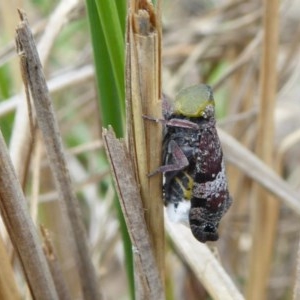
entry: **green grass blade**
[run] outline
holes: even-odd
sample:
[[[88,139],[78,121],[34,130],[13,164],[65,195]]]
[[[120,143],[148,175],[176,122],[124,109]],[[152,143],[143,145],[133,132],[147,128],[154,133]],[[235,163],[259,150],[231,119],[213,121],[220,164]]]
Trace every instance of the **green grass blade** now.
[[[124,99],[125,101],[125,91],[124,68],[125,51],[124,42],[124,33],[123,33],[116,2],[111,0],[97,0],[96,3],[99,19],[101,24],[102,30],[107,47],[112,69],[112,72],[114,76],[121,107],[125,111]],[[124,23],[125,21],[125,14],[121,22]]]
[[[97,85],[99,94],[102,122],[104,126],[112,125],[117,136],[121,138],[124,134],[125,120],[125,99],[124,58],[125,54],[124,47],[125,20],[126,16],[126,1],[122,0],[118,1],[118,10],[114,1],[110,0],[95,2],[91,0],[86,0],[92,41],[93,46]],[[134,299],[135,292],[134,289],[134,277],[133,264],[132,247],[130,239],[122,213],[119,202],[115,200],[124,245],[124,249],[126,260],[126,269],[129,285],[131,299]]]
[[[120,23],[122,34],[124,38],[125,36],[126,18],[127,10],[127,6],[126,1],[118,1],[118,3],[117,7]],[[125,15],[125,19],[124,17]]]
[[[112,66],[109,53],[110,51],[105,42],[103,29],[98,15],[96,6],[94,1],[88,0],[86,2],[88,11],[94,55],[96,74],[97,85],[100,98],[100,103],[102,122],[104,126],[112,125],[118,137],[123,136],[124,130],[125,111],[124,106],[124,95],[121,99],[117,89],[117,81],[112,70]],[[121,64],[120,69],[124,70],[124,60],[117,62]],[[123,78],[119,80],[124,83],[124,72],[122,70]],[[123,95],[125,94],[123,90]]]

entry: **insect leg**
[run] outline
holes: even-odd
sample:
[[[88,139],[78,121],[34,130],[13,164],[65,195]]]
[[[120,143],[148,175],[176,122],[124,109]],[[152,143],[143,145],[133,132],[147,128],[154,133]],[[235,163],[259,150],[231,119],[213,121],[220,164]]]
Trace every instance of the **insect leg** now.
[[[199,130],[199,126],[198,124],[188,120],[176,118],[172,118],[172,119],[165,121],[165,125],[173,127],[185,128],[190,129]]]
[[[161,123],[161,124],[173,127],[177,127],[190,129],[199,130],[199,125],[193,122],[188,120],[178,119],[174,118],[170,120],[156,118],[150,117],[152,116],[143,115],[142,117],[147,120],[156,122],[157,123]]]
[[[181,170],[190,164],[186,156],[182,150],[175,141],[171,140],[168,147],[168,152],[172,155],[174,159],[174,163],[172,164],[165,165],[161,166],[156,170],[148,174],[149,177],[154,175],[158,173],[162,173],[176,171]]]
[[[142,115],[143,119],[150,120],[148,121],[153,121],[157,123],[161,123],[165,125],[165,123],[166,125],[168,121],[164,119],[155,118],[150,116],[144,115]]]

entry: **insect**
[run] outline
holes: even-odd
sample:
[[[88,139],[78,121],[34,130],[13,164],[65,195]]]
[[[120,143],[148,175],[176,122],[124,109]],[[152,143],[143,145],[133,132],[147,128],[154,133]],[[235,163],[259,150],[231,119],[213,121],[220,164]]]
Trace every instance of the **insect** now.
[[[164,125],[163,156],[163,165],[148,176],[151,176],[159,172],[164,173],[163,196],[168,215],[171,221],[183,223],[189,225],[194,236],[199,242],[214,241],[218,240],[218,226],[222,217],[230,207],[232,200],[229,194],[222,149],[215,125],[216,124],[213,94],[209,86],[202,84],[183,89],[177,95],[174,101],[163,100],[163,110],[164,120],[160,120]]]

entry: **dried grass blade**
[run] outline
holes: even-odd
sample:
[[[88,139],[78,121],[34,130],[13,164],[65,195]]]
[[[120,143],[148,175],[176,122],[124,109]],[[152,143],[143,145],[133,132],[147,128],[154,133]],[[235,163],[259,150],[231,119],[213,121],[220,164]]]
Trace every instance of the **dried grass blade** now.
[[[32,149],[32,142],[30,142],[30,133],[28,119],[27,105],[22,100],[18,105],[14,122],[14,126],[10,142],[10,154],[18,176],[23,187],[28,170],[28,166],[31,158],[30,156]],[[70,18],[70,13],[73,11],[80,1],[76,0],[61,1],[49,19],[47,25],[43,25],[43,33],[41,37],[41,41],[39,44],[40,54],[40,59],[43,65],[45,65],[49,57],[50,49],[54,45],[55,39],[61,31],[63,26],[67,23]]]
[[[293,300],[297,300],[300,299],[300,240],[298,245],[297,260],[297,264],[295,280],[293,295]]]
[[[274,141],[274,114],[276,101],[277,87],[277,57],[279,37],[279,1],[265,1],[263,7],[264,14],[263,19],[263,38],[262,51],[260,63],[260,70],[259,83],[260,87],[258,120],[257,124],[256,151],[257,156],[267,165],[274,169],[274,151],[273,147]],[[247,284],[247,297],[250,299],[267,299],[267,290],[271,269],[271,262],[274,250],[274,244],[277,232],[280,203],[259,186],[254,186],[254,198],[251,206],[252,230],[252,244],[250,256],[250,261],[249,280]]]
[[[47,83],[49,90],[52,95],[71,86],[76,86],[88,81],[92,80],[94,77],[94,69],[91,65],[87,65],[77,69],[68,71],[65,73],[57,76],[48,80]],[[15,110],[17,107],[20,101],[23,101],[23,95],[19,94],[5,100],[6,101],[1,101],[0,106],[0,118],[7,114]]]
[[[43,299],[48,300],[58,299],[54,284],[44,255],[40,243],[36,230],[28,212],[26,205],[26,200],[24,196],[20,185],[12,165],[2,134],[0,132],[0,211],[8,233],[20,260],[30,290],[34,299]]]
[[[45,254],[52,277],[53,278],[57,293],[59,297],[59,299],[68,300],[72,300],[72,298],[68,288],[64,277],[63,276],[62,270],[58,260],[51,240],[49,234],[45,228],[41,226],[41,228],[40,226],[42,236],[44,241],[43,246],[43,250]]]
[[[103,135],[106,151],[114,176],[115,183],[119,196],[120,202],[132,243],[133,247],[133,251],[135,258],[136,266],[135,275],[138,276],[139,283],[141,283],[142,291],[138,291],[137,299],[153,299],[157,300],[164,299],[163,289],[159,272],[155,260],[152,248],[150,236],[145,222],[144,211],[139,190],[128,151],[124,142],[116,139],[115,135],[111,128],[108,130],[104,130]]]
[[[140,185],[143,204],[145,211],[145,217],[151,238],[154,251],[155,259],[161,274],[161,278],[164,278],[164,247],[163,206],[161,186],[161,175],[151,177],[147,177],[147,174],[156,169],[161,163],[161,151],[162,131],[160,127],[153,122],[144,122],[141,116],[146,115],[161,118],[162,111],[161,100],[161,30],[153,7],[149,1],[131,1],[128,11],[127,36],[126,84],[127,108],[127,128],[128,148],[134,162],[136,178]]]
[[[50,161],[50,165],[57,189],[60,195],[61,203],[64,212],[66,212],[66,220],[69,225],[67,230],[70,243],[76,259],[82,286],[82,288],[85,299],[93,300],[102,298],[99,292],[99,284],[90,258],[87,240],[77,201],[72,187],[69,173],[67,167],[57,121],[53,109],[51,100],[39,57],[31,31],[24,12],[19,11],[21,22],[17,29],[16,41],[19,55],[26,59],[26,68],[22,70],[27,78],[28,83],[35,107],[37,120],[38,125],[42,133],[48,157]]]
[[[300,215],[300,210],[299,195],[288,186],[285,181],[280,178],[272,169],[265,164],[259,159],[250,151],[243,146],[235,139],[231,136],[219,128],[218,127],[218,132],[221,140],[224,152],[226,159],[241,170],[248,176],[260,185],[271,192],[275,196],[282,200],[282,202],[295,212]]]
[[[21,300],[21,296],[17,288],[16,282],[15,280],[13,268],[10,262],[10,258],[8,254],[2,239],[0,236],[0,262],[1,266],[0,279],[0,299],[11,300]]]
[[[206,245],[200,243],[190,234],[189,229],[179,224],[172,223],[165,218],[167,230],[175,246],[193,271],[196,276],[214,300],[241,300],[245,298],[242,295],[238,290],[220,263]]]

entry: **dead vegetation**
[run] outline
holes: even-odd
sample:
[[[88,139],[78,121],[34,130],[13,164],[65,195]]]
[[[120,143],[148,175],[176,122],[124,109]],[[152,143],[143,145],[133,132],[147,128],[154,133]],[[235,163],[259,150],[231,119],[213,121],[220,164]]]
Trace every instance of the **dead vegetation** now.
[[[275,1],[213,1],[163,1],[162,13],[162,90],[173,97],[181,87],[201,82],[213,85],[218,115],[218,124],[227,162],[227,171],[234,204],[222,222],[219,241],[205,246],[189,241],[190,231],[167,222],[165,256],[166,295],[171,299],[208,299],[208,293],[216,299],[299,299],[299,269],[297,256],[300,224],[299,140],[300,90],[298,86],[299,76],[300,5],[297,0]],[[66,31],[86,19],[83,2],[75,1],[62,2],[44,18],[38,9],[30,6],[28,17],[39,48],[42,62],[66,151],[67,164],[78,199],[91,253],[90,258],[94,266],[104,295],[111,299],[129,298],[121,238],[113,200],[115,196],[108,165],[105,159],[101,134],[102,126],[98,111],[91,49],[86,25],[68,35]],[[76,257],[72,255],[66,217],[59,204],[59,191],[55,188],[46,154],[46,147],[39,132],[32,143],[25,98],[21,90],[21,79],[13,41],[15,24],[3,17],[1,24],[9,38],[5,43],[1,36],[0,61],[2,83],[4,71],[10,78],[10,93],[1,92],[0,122],[19,181],[24,191],[33,223],[43,225],[52,244],[58,263],[58,270],[71,290],[71,299],[82,299],[81,279],[78,275]],[[0,275],[0,299],[17,299],[29,294],[21,268],[12,247],[6,231],[3,225],[1,229],[0,259],[11,264],[2,265]],[[1,4],[1,14],[18,15],[7,1]],[[7,193],[1,186],[1,202]],[[60,40],[63,33],[70,46]],[[211,272],[219,273],[219,277],[210,276]],[[10,290],[2,288],[10,282]],[[223,286],[229,292],[226,298]],[[8,119],[11,127],[7,127]]]

